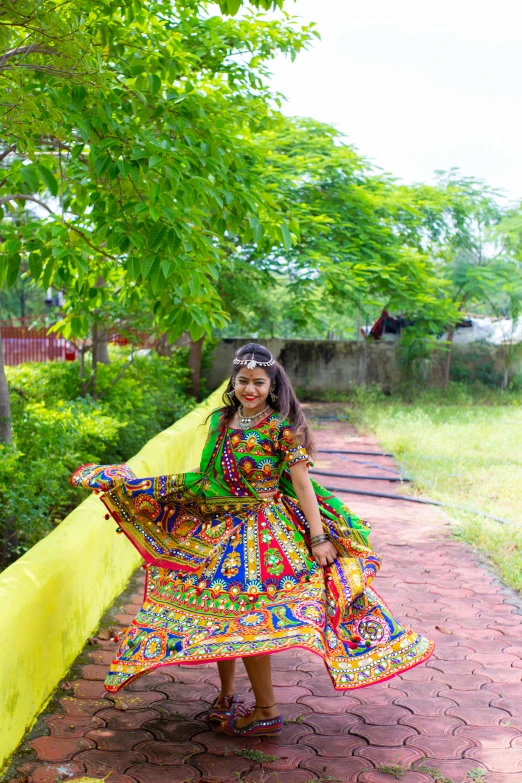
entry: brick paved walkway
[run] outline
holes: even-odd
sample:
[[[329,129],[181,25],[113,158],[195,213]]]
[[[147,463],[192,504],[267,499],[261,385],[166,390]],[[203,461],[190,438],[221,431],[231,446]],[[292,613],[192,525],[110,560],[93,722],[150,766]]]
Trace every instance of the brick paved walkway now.
[[[388,682],[344,694],[334,691],[321,661],[305,651],[273,656],[277,700],[288,723],[280,740],[237,740],[216,734],[199,718],[219,687],[215,666],[174,667],[146,675],[116,697],[105,695],[102,682],[116,643],[102,640],[85,650],[90,662],[76,670],[81,675],[63,685],[56,700],[27,739],[26,749],[6,779],[35,783],[52,783],[85,775],[100,778],[107,776],[110,783],[173,783],[180,781],[224,783],[307,783],[334,779],[346,783],[433,783],[473,783],[520,783],[522,776],[522,603],[463,545],[449,538],[446,516],[435,508],[401,501],[345,496],[349,506],[374,524],[373,544],[385,560],[375,585],[400,619],[437,641],[436,655],[427,663]],[[386,475],[381,467],[394,468],[392,459],[321,455],[315,467],[334,472]],[[379,450],[374,440],[357,437],[347,424],[330,424],[318,433],[321,448]],[[323,483],[400,493],[394,483],[323,479]],[[118,621],[127,625],[139,606],[141,594],[135,593]],[[278,758],[261,766],[254,758],[236,753],[250,748]],[[246,701],[252,700],[243,669],[237,683]]]

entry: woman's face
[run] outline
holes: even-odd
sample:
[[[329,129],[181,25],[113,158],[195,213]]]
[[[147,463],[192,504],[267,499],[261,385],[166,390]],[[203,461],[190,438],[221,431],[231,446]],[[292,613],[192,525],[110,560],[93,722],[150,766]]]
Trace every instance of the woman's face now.
[[[252,369],[248,369],[245,367],[240,369],[235,378],[234,383],[234,388],[235,394],[242,406],[245,414],[252,414],[265,407],[267,399],[271,386],[270,378],[265,370],[259,367]]]

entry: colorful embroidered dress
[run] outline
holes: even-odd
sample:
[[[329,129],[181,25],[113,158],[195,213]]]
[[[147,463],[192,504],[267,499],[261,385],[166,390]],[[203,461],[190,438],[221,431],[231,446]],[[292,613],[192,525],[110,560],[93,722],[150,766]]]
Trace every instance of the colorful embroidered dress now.
[[[213,414],[199,472],[137,479],[127,465],[86,465],[76,470],[70,482],[102,492],[102,499],[117,524],[141,553],[148,567],[143,606],[126,632],[106,678],[105,687],[113,693],[137,677],[162,665],[199,663],[281,651],[300,646],[322,656],[336,689],[351,689],[383,681],[430,658],[433,642],[402,626],[370,585],[381,563],[368,544],[369,526],[317,482],[313,482],[323,522],[340,555],[334,564],[323,569],[315,563],[310,552],[308,526],[295,494],[288,467],[309,457],[303,447],[295,445],[291,426],[274,413],[249,430],[218,430],[219,411]],[[278,496],[264,499],[257,493],[278,490]]]

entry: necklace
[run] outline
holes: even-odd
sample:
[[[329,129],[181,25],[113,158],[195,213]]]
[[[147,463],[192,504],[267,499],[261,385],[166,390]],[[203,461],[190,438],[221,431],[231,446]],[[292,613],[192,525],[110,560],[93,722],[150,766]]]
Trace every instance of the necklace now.
[[[249,429],[253,426],[254,422],[258,420],[267,415],[271,407],[268,405],[261,411],[249,417],[245,416],[244,417],[242,404],[240,405],[238,410],[239,416],[239,420],[238,424],[239,428],[245,430]]]

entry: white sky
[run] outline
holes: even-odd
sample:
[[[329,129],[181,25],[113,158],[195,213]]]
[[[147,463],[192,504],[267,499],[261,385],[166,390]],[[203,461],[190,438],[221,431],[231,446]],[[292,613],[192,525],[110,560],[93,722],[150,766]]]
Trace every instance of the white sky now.
[[[522,0],[296,0],[295,4],[286,0],[285,9],[307,21],[315,21],[322,38],[309,51],[299,54],[294,64],[282,57],[273,62],[273,87],[288,97],[285,114],[306,116],[335,125],[361,153],[378,166],[406,182],[433,182],[433,171],[457,166],[463,174],[479,177],[495,188],[504,189],[509,199],[522,199]]]

